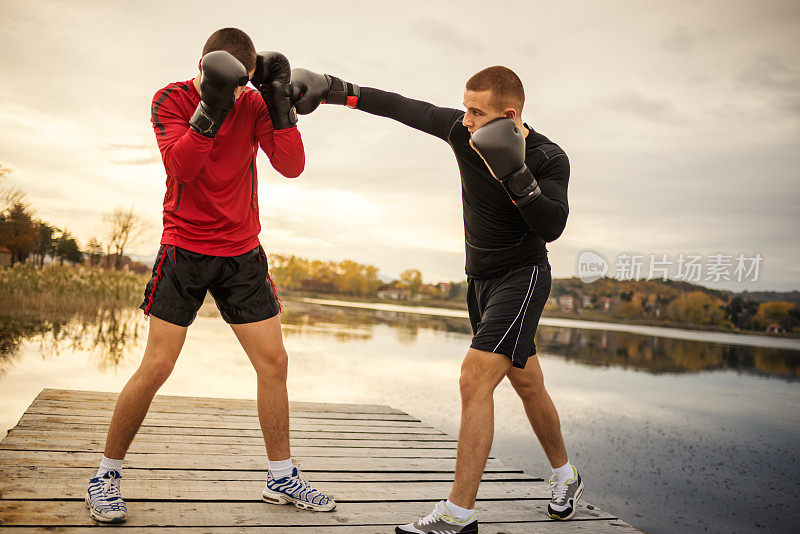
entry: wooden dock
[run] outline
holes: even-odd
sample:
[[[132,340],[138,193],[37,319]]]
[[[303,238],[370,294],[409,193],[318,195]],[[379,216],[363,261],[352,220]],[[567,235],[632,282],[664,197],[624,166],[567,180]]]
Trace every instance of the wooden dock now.
[[[254,401],[158,395],[126,458],[121,491],[128,505],[128,522],[110,527],[128,533],[231,532],[332,533],[394,533],[393,526],[429,513],[436,501],[447,497],[453,479],[457,440],[401,411],[387,406],[351,404],[291,403],[291,426],[292,455],[315,486],[334,496],[339,505],[334,512],[306,512],[291,506],[274,506],[261,501],[267,461]],[[83,504],[88,479],[97,467],[117,394],[47,389],[40,392],[18,423],[0,443],[0,534],[31,532],[83,533],[96,526]],[[556,523],[545,515],[550,495],[546,482],[490,457],[478,497],[480,532],[514,534],[593,532],[640,532],[616,517],[582,500],[574,520]]]

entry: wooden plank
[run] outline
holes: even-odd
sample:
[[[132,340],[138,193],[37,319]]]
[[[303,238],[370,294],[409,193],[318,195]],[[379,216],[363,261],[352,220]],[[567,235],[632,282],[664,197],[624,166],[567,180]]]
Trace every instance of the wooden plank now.
[[[157,500],[162,501],[261,501],[261,493],[264,487],[264,480],[240,481],[202,481],[135,479],[130,480],[126,477],[121,484],[125,501]],[[332,496],[339,502],[367,502],[435,500],[445,498],[452,488],[452,482],[363,482],[359,483],[343,482],[313,481],[316,488]],[[3,499],[33,499],[44,500],[83,499],[87,489],[87,478],[60,478],[47,479],[30,477],[16,480],[0,480],[0,494]],[[537,499],[551,499],[551,491],[545,483],[520,480],[512,482],[487,481],[481,484],[478,495],[478,500]]]
[[[316,513],[299,510],[292,506],[275,506],[264,503],[218,502],[168,502],[156,501],[152,502],[128,503],[129,516],[126,525],[132,527],[153,525],[162,522],[179,527],[187,526],[202,527],[234,525],[241,526],[311,526],[324,527],[330,525],[394,525],[404,523],[426,514],[432,509],[433,503],[428,501],[381,503],[342,503],[331,513]],[[94,524],[81,501],[51,501],[1,500],[0,505],[0,520],[6,526],[21,526],[30,525],[41,526],[54,525],[86,526]],[[513,501],[480,501],[475,508],[484,522],[503,521],[512,522],[521,521],[549,523],[553,521],[546,515],[547,500],[517,500]],[[590,509],[581,501],[577,506],[576,520],[608,520],[617,518],[597,508]]]
[[[69,415],[110,417],[114,410],[114,405],[103,403],[82,402],[78,405],[66,405],[49,401],[35,401],[25,412],[51,415]],[[232,414],[221,411],[217,412],[209,410],[205,413],[197,413],[188,408],[186,410],[163,412],[150,409],[148,413],[159,419],[172,420],[185,419],[188,415],[192,420],[205,422],[219,420],[230,422],[258,420],[258,415],[255,409],[247,413],[240,413]],[[294,412],[290,411],[290,417],[310,419],[353,420],[420,422],[419,420],[407,414],[386,413],[374,414],[313,411],[306,411]]]
[[[204,432],[198,429],[173,427],[154,427],[144,426],[138,431],[136,439],[146,439],[159,441],[184,440],[193,440],[213,442],[230,442],[226,440],[239,440],[243,443],[263,443],[263,436],[260,430],[249,430],[227,431],[223,429],[208,429]],[[457,439],[441,433],[433,434],[399,433],[315,431],[305,430],[290,430],[290,438],[316,440],[378,441],[385,440],[411,442],[417,441],[451,443],[457,443]],[[48,427],[30,427],[18,426],[8,432],[11,436],[65,436],[85,434],[94,437],[105,437],[108,429],[107,425],[87,425],[70,424]]]
[[[440,448],[334,447],[298,446],[291,449],[293,456],[298,457],[385,458],[456,458],[456,448]],[[194,446],[190,444],[155,444],[141,443],[132,448],[131,453],[153,456],[172,456],[176,455],[191,456],[201,460],[205,466],[209,461],[215,462],[217,458],[206,458],[227,455],[234,455],[248,457],[252,459],[260,458],[266,454],[265,446],[251,446],[247,445],[237,446],[207,444]],[[91,452],[101,453],[104,449],[104,442],[91,447],[85,447],[80,444],[74,445],[68,440],[64,440],[59,443],[49,443],[45,440],[33,440],[23,449],[6,446],[4,440],[0,447],[2,451],[36,452],[44,451]],[[15,439],[8,439],[11,443],[16,444]]]
[[[330,447],[310,446],[292,447],[292,452],[295,456],[304,457],[321,456],[347,458],[456,458],[456,447],[441,448],[374,447],[354,447],[334,446]],[[138,443],[134,442],[129,452],[134,453],[156,455],[167,454],[176,454],[201,457],[208,455],[213,456],[231,454],[256,458],[266,454],[265,445],[226,445],[179,443]],[[0,445],[0,450],[21,451],[59,451],[82,452],[103,452],[105,440],[93,440],[30,438],[23,441],[13,437],[7,438]]]
[[[208,417],[204,420],[188,416],[183,418],[162,418],[157,415],[147,415],[143,424],[151,426],[187,427],[200,428],[260,429],[258,418],[248,418],[244,420],[232,421],[227,421],[223,418]],[[362,426],[389,428],[393,429],[418,428],[435,429],[422,423],[413,421],[364,420],[297,418],[290,416],[290,424],[293,428],[298,423],[304,424],[306,428],[315,428],[348,429],[353,427]],[[63,415],[41,414],[26,412],[20,421],[34,417],[46,423],[51,422],[109,424],[112,414],[98,415],[91,413],[83,415]]]
[[[481,516],[480,530],[481,534],[580,534],[584,533],[607,534],[635,534],[643,532],[619,520],[603,520],[555,522],[484,523]],[[252,527],[239,526],[217,527],[181,527],[180,533],[226,534],[259,533],[277,534],[281,533],[294,534],[319,534],[323,533],[340,534],[385,534],[392,531],[392,526],[360,526],[328,525],[322,530],[316,527],[293,526],[265,527],[260,526]],[[120,529],[126,534],[176,534],[176,528],[166,527],[130,527],[117,525],[109,528]],[[5,534],[44,534],[54,532],[52,527],[6,527],[1,531]],[[57,532],[61,534],[97,534],[97,527],[59,527]],[[412,518],[407,518],[401,521],[409,522]]]
[[[171,453],[181,448],[186,446],[188,454],[198,449],[207,454],[206,446],[224,447],[231,452],[242,453],[254,447],[264,448],[264,437],[161,435],[143,434],[136,437],[129,452],[160,452],[159,448],[168,445]],[[35,433],[14,431],[6,436],[0,444],[0,449],[28,450],[32,449],[49,450],[95,450],[104,448],[106,437],[105,433],[48,433],[40,431]],[[398,439],[391,440],[371,439],[329,439],[324,437],[314,438],[295,438],[290,436],[290,444],[294,447],[337,447],[427,449],[456,449],[457,441],[425,441]]]
[[[236,481],[256,480],[263,483],[266,478],[266,469],[261,469],[248,471],[238,470],[188,470],[135,468],[126,466],[124,472],[125,481],[131,480]],[[303,471],[312,482],[323,481],[360,483],[367,482],[425,482],[429,481],[453,483],[454,472],[418,472],[414,471],[402,472],[383,471],[385,472],[316,471],[307,469],[304,464]],[[93,475],[97,468],[96,462],[94,466],[82,467],[61,466],[57,467],[0,466],[0,480],[11,480],[25,478],[41,478],[45,479],[68,478],[87,480]],[[543,479],[519,472],[485,472],[482,479],[488,481],[508,481],[521,480],[541,482]]]
[[[154,400],[150,407],[149,412],[168,414],[185,414],[243,416],[257,416],[257,406],[255,402],[247,408],[232,408],[225,405],[197,407],[177,404],[166,404]],[[310,416],[334,418],[349,418],[382,419],[391,420],[396,419],[405,420],[409,418],[409,414],[399,411],[362,412],[356,411],[328,410],[323,408],[307,409],[292,408],[290,403],[290,412]],[[27,410],[42,413],[47,413],[51,410],[114,410],[116,402],[109,402],[93,400],[82,400],[75,402],[69,402],[46,399],[35,399]]]
[[[198,408],[223,406],[227,409],[236,409],[245,410],[254,409],[256,401],[255,399],[239,399],[204,397],[156,395],[153,402],[167,406],[179,405],[188,408]],[[332,403],[290,401],[290,409],[294,408],[303,411],[323,410],[328,411],[338,411],[348,413],[406,413],[395,408],[385,405]],[[45,389],[35,399],[75,403],[82,400],[116,402],[119,393],[75,390]]]
[[[362,458],[331,457],[325,456],[305,456],[293,453],[293,457],[309,470],[326,471],[440,471],[453,472],[455,465],[455,458],[418,458],[370,457],[368,462]],[[267,461],[266,454],[256,456],[236,455],[227,455],[221,456],[205,455],[138,454],[134,453],[125,456],[126,466],[139,468],[194,469],[222,469],[253,470],[254,466],[263,465]],[[98,460],[98,452],[68,452],[0,450],[0,466],[57,466],[96,467]],[[489,459],[486,470],[495,472],[520,471],[496,459]]]
[[[343,432],[388,433],[421,434],[447,436],[444,432],[423,424],[409,423],[405,426],[394,424],[383,426],[374,425],[364,421],[355,421],[351,424],[347,422],[338,422],[294,420],[290,418],[290,431]],[[258,424],[229,424],[219,423],[212,426],[207,424],[199,425],[185,424],[178,426],[176,422],[170,422],[160,423],[152,419],[146,419],[140,431],[141,432],[148,428],[155,428],[157,432],[194,434],[195,433],[233,435],[240,435],[245,432],[261,435],[261,430]],[[81,417],[32,414],[25,413],[14,428],[54,429],[68,429],[76,426],[85,428],[96,427],[107,429],[110,422],[110,417],[99,420]]]

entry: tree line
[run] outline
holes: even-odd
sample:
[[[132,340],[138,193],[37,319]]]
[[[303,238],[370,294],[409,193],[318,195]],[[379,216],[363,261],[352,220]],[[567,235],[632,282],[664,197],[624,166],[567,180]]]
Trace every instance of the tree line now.
[[[139,239],[148,227],[147,221],[131,208],[118,207],[103,215],[103,228],[101,238],[92,237],[87,244],[85,252],[81,250],[78,240],[65,228],[60,228],[36,217],[32,210],[24,192],[17,188],[8,187],[4,182],[5,178],[11,174],[12,169],[0,165],[0,248],[5,248],[10,252],[11,264],[31,262],[40,266],[44,265],[46,257],[50,257],[62,264],[66,261],[73,263],[83,263],[88,260],[90,265],[119,269],[131,261],[125,257],[125,250]]]

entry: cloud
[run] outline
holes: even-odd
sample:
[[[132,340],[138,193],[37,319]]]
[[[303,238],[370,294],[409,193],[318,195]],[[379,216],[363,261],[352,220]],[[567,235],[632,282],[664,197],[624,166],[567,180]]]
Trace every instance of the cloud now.
[[[438,46],[444,51],[450,53],[457,53],[461,54],[479,52],[484,48],[477,40],[466,33],[461,31],[454,26],[446,22],[428,17],[415,20],[412,24],[412,30],[419,35],[428,41]]]
[[[108,154],[105,158],[112,163],[120,165],[147,165],[162,162],[160,154],[152,143],[147,144],[135,142],[131,143],[116,142],[106,144],[99,147],[98,151]]]
[[[678,26],[673,28],[672,32],[662,39],[662,44],[665,49],[671,52],[681,54],[685,54],[689,52],[693,49],[696,42],[695,36],[691,34],[687,28],[683,26]]]
[[[771,55],[760,57],[753,61],[738,74],[737,80],[744,89],[765,100],[777,111],[800,115],[800,66],[795,62],[791,63],[777,56]]]
[[[665,98],[646,96],[633,91],[601,98],[600,100],[604,106],[615,112],[620,112],[638,117],[652,122],[678,124],[687,122],[687,118],[681,114],[673,102]]]

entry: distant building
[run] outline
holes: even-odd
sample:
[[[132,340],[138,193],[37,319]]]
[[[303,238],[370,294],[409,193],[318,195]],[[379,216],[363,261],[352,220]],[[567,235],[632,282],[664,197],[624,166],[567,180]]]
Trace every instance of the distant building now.
[[[378,290],[376,295],[380,298],[388,299],[392,299],[402,301],[412,300],[410,290],[401,288],[386,287]]]
[[[774,333],[778,333],[782,332],[782,330],[779,324],[775,323],[772,323],[767,326],[765,330],[768,332]]]
[[[575,299],[570,295],[564,295],[558,298],[558,302],[561,307],[563,311],[573,311],[575,307]]]
[[[447,298],[450,294],[452,286],[451,282],[439,282],[437,286],[439,294],[442,298]]]
[[[11,265],[12,254],[11,250],[5,247],[0,246],[0,267],[10,267]]]

